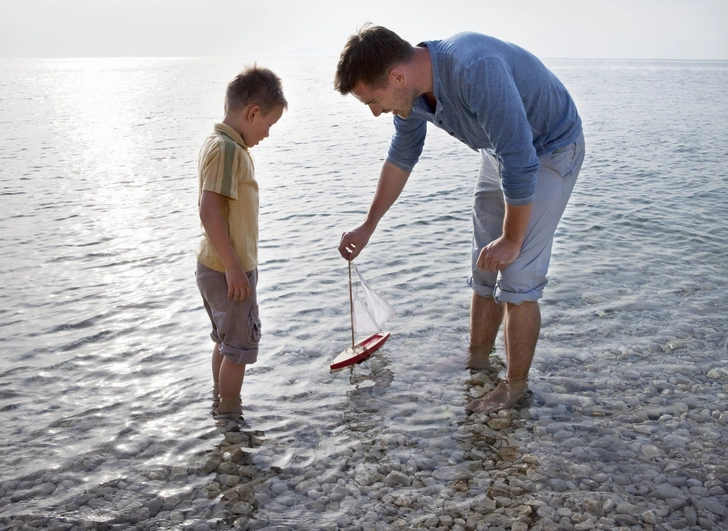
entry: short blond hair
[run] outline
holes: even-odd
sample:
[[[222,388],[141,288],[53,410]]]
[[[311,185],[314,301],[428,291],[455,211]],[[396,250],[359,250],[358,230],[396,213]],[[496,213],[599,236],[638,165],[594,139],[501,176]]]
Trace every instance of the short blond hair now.
[[[251,104],[259,105],[265,115],[280,106],[287,110],[288,103],[284,96],[280,78],[269,69],[253,65],[240,73],[228,84],[225,99],[225,110],[237,110]]]

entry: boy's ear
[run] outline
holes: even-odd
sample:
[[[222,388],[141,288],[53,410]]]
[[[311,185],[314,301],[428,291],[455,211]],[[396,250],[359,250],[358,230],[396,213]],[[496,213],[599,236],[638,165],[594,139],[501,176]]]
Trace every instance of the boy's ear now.
[[[245,116],[247,120],[252,122],[254,118],[257,114],[261,113],[261,108],[259,105],[253,104],[248,107],[246,111]]]

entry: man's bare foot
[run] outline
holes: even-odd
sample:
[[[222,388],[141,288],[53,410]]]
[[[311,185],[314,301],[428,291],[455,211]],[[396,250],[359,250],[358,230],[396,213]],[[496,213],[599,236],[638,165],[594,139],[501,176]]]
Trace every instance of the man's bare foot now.
[[[526,381],[514,382],[510,382],[506,379],[503,379],[494,390],[491,391],[482,398],[473,400],[466,406],[466,411],[473,413],[480,413],[487,414],[513,407],[518,401],[527,396],[530,392]]]

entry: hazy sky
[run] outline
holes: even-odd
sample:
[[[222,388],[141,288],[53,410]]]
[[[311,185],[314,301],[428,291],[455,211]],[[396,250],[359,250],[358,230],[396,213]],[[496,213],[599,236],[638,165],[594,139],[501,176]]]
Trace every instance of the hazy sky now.
[[[368,0],[353,2],[345,0],[264,0],[258,3],[247,0],[0,0],[0,57],[193,56],[281,57],[300,56],[337,56],[347,37],[367,20],[388,27],[412,43],[444,37],[462,30],[480,31],[523,46],[543,58],[728,59],[728,0]]]

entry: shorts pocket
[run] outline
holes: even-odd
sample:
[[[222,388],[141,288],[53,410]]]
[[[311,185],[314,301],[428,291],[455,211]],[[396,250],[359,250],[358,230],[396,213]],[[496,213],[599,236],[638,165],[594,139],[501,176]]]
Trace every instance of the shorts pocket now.
[[[214,272],[197,273],[197,283],[199,291],[210,306],[214,311],[225,312],[230,308],[232,301],[227,295],[228,290],[226,277],[224,273]]]
[[[260,341],[262,333],[262,327],[259,315],[259,306],[256,304],[252,304],[250,312],[248,319],[248,324],[247,328],[248,334],[248,339],[251,343],[256,344]]]
[[[563,177],[569,176],[573,171],[573,167],[576,156],[576,143],[572,143],[564,148],[558,149],[551,153],[550,160],[552,168],[556,171]]]

